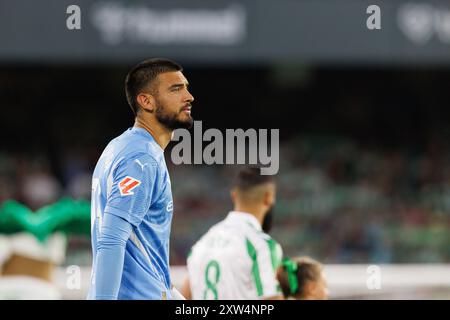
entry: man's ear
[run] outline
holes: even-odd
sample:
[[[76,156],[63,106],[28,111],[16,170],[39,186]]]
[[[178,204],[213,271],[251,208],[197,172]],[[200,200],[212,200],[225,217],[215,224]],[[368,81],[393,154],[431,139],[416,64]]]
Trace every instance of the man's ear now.
[[[271,201],[272,199],[271,194],[269,190],[267,190],[264,192],[264,196],[263,201],[264,205],[269,206],[270,206],[272,201]]]
[[[139,93],[136,98],[137,103],[146,111],[153,113],[155,109],[155,100],[153,96],[153,95],[146,93]]]
[[[264,191],[264,195],[263,202],[266,206],[272,206],[275,202],[275,194],[273,189],[272,188],[268,188]]]
[[[236,190],[234,189],[233,188],[230,192],[230,196],[233,203],[235,203],[236,202],[237,194]]]

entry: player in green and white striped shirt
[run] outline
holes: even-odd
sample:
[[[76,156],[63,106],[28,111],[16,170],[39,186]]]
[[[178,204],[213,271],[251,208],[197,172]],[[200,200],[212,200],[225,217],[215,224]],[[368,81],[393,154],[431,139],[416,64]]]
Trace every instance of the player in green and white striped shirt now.
[[[276,277],[276,271],[281,262],[282,256],[282,250],[280,245],[266,233],[270,230],[272,209],[275,202],[276,192],[276,186],[273,176],[261,176],[258,168],[247,168],[239,173],[235,186],[231,192],[234,208],[225,219],[209,229],[192,248],[187,260],[188,278],[181,292],[188,298],[197,299],[282,299],[282,292]]]

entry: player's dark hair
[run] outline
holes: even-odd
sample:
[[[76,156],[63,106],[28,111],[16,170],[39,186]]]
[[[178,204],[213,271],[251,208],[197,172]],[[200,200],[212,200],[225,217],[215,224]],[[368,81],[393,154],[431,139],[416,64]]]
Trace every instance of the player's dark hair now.
[[[289,281],[288,268],[284,265],[279,266],[277,270],[277,275],[276,275],[285,298],[291,297],[298,298],[303,298],[306,294],[305,290],[307,282],[311,281],[316,283],[320,279],[322,272],[322,264],[315,260],[311,258],[307,257],[298,257],[291,260],[297,265],[296,271],[297,285],[297,289],[293,292]]]
[[[267,183],[274,183],[275,179],[273,175],[260,175],[261,168],[257,166],[249,166],[239,171],[235,180],[234,185],[237,188],[242,191],[246,191],[254,187]]]
[[[136,100],[137,95],[145,88],[150,88],[153,83],[159,74],[167,72],[178,71],[182,71],[183,69],[181,65],[171,60],[163,58],[151,58],[153,59],[148,59],[141,62],[132,68],[128,73],[125,80],[125,91],[127,100],[135,116],[136,116],[139,110],[139,106]]]

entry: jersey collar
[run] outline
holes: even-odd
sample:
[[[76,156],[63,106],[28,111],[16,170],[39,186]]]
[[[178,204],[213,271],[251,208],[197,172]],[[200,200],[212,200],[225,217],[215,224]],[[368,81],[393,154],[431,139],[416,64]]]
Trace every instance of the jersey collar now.
[[[247,223],[259,231],[262,231],[262,228],[259,222],[256,217],[252,214],[246,212],[238,211],[230,211],[227,217],[227,220],[238,221],[236,222],[243,223]]]

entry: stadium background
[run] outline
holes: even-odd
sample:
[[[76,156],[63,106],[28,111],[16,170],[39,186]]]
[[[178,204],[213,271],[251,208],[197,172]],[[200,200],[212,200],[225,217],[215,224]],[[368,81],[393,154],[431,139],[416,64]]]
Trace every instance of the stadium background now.
[[[450,256],[450,179],[449,124],[450,36],[449,25],[450,5],[443,1],[356,2],[352,1],[282,1],[276,5],[263,1],[209,3],[200,1],[189,4],[173,1],[161,3],[141,1],[78,2],[82,16],[82,29],[69,31],[66,27],[68,1],[49,2],[26,12],[27,2],[5,3],[0,4],[0,129],[0,204],[11,198],[34,210],[56,202],[63,197],[89,201],[91,173],[100,154],[108,141],[133,124],[132,115],[124,97],[123,83],[128,67],[147,56],[167,56],[183,64],[194,97],[193,116],[207,128],[280,128],[280,157],[279,184],[273,235],[282,245],[286,255],[309,255],[327,264],[332,297],[373,298],[375,293],[384,298],[450,298],[448,267]],[[181,275],[189,247],[212,225],[222,219],[231,208],[228,190],[233,166],[173,165],[167,156],[175,204],[171,244],[171,262],[177,275]],[[84,298],[85,282],[81,290],[69,290],[65,285],[67,265],[80,265],[86,280],[91,261],[90,240],[87,235],[67,236],[65,256],[54,273],[54,280],[62,289],[64,298]],[[366,286],[366,265],[384,265],[384,290],[369,290]],[[382,30],[368,30],[366,9],[370,3],[381,6]],[[165,20],[150,20],[155,14],[183,16],[178,25],[167,26]],[[202,32],[201,27],[190,25],[194,19],[218,32]],[[215,26],[210,17],[223,17]],[[145,9],[149,16],[134,15]],[[182,29],[192,31],[187,38]]]

